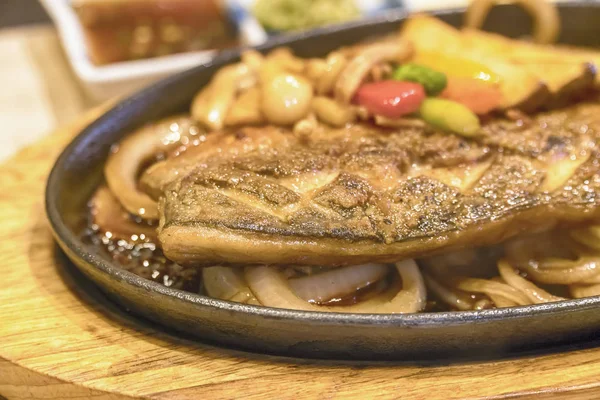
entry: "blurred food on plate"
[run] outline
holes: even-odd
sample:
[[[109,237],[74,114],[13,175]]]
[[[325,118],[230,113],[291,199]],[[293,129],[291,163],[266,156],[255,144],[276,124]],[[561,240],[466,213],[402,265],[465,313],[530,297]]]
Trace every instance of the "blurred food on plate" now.
[[[269,31],[290,31],[308,29],[329,24],[343,22],[358,18],[361,14],[360,10],[355,0],[257,0],[253,7],[253,13],[260,23]]]
[[[231,47],[238,44],[236,28],[229,19],[225,8],[220,0],[73,0],[72,5],[83,27],[91,60],[98,65],[121,61],[149,58],[184,52]]]

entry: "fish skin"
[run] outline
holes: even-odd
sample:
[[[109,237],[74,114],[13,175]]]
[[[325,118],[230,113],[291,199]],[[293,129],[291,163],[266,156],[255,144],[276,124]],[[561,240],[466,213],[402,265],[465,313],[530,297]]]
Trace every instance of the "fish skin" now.
[[[363,124],[345,129],[324,129],[309,138],[297,138],[288,130],[271,127],[244,128],[236,133],[224,132],[213,135],[230,138],[226,145],[216,145],[153,167],[154,178],[164,171],[186,165],[185,173],[171,180],[145,178],[146,186],[159,193],[161,218],[158,237],[167,257],[181,264],[211,265],[216,263],[235,265],[261,264],[338,266],[377,261],[388,262],[464,247],[494,244],[523,232],[546,229],[560,222],[580,223],[600,217],[600,156],[595,143],[600,130],[600,105],[591,103],[515,121],[504,119],[487,122],[476,140],[420,128],[385,129]],[[548,176],[548,165],[568,158],[585,156],[585,161],[553,191],[540,190]],[[478,179],[469,187],[462,187],[450,179],[471,166],[486,163]]]

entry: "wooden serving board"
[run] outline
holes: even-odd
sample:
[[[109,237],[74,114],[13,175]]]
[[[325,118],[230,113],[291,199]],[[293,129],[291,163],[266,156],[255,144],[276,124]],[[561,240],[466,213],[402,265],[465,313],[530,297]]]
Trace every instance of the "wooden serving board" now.
[[[600,346],[574,347],[556,352],[511,359],[438,364],[396,363],[337,362],[302,360],[253,354],[210,346],[179,337],[147,322],[132,317],[109,302],[66,261],[53,242],[43,208],[43,192],[47,174],[58,153],[82,126],[100,113],[98,109],[83,118],[75,125],[61,130],[21,152],[0,167],[0,396],[9,399],[126,399],[133,398],[170,399],[339,399],[343,398],[458,399],[513,399],[534,398],[600,399]]]

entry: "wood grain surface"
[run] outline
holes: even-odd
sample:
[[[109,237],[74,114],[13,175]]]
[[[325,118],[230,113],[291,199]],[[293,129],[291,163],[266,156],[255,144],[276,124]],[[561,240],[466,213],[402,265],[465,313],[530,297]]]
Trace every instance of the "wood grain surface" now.
[[[46,135],[57,126],[63,125],[72,121],[94,105],[93,101],[86,96],[78,82],[64,54],[55,28],[50,25],[35,25],[0,30],[0,125],[3,129],[0,133],[0,160],[3,161],[24,145],[30,144]],[[4,0],[0,0],[0,20],[3,13],[2,4]]]
[[[98,114],[96,110],[71,127],[62,129],[19,153],[0,167],[0,326],[0,395],[8,399],[114,399],[145,398],[170,400],[205,399],[341,399],[345,398],[412,399],[521,399],[526,398],[553,399],[600,399],[600,348],[577,346],[549,353],[501,360],[452,363],[420,364],[407,360],[401,363],[334,362],[302,360],[253,354],[211,346],[178,337],[150,323],[132,317],[109,302],[66,261],[53,242],[43,211],[43,191],[47,174],[57,154],[82,125]]]

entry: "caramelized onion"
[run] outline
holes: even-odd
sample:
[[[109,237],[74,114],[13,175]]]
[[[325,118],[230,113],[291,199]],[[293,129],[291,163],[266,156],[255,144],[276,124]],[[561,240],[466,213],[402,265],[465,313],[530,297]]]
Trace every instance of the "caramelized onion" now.
[[[343,127],[348,123],[354,121],[356,117],[356,114],[352,108],[347,105],[338,103],[333,99],[323,96],[317,96],[312,101],[312,110],[320,120],[334,127]]]
[[[519,305],[519,304],[506,298],[502,296],[500,296],[490,293],[486,294],[492,301],[496,307],[500,308],[509,307],[513,307]]]
[[[204,125],[212,130],[218,130],[223,127],[226,115],[234,101],[237,93],[243,85],[248,87],[247,80],[255,75],[254,71],[244,63],[240,63],[224,67],[218,71],[209,84],[197,94],[192,103],[191,112],[193,117]]]
[[[306,301],[313,303],[322,303],[337,297],[346,297],[363,288],[383,278],[388,271],[388,266],[380,264],[367,264],[361,265],[330,269],[324,272],[298,278],[289,279],[288,284],[296,295]]]
[[[340,74],[335,84],[334,91],[336,99],[343,103],[349,103],[360,85],[371,69],[373,67],[381,62],[388,61],[402,62],[411,57],[413,52],[413,46],[408,42],[400,39],[394,42],[374,44],[367,46],[358,53],[345,67]]]
[[[455,290],[452,290],[445,287],[429,274],[423,274],[424,281],[428,289],[436,295],[441,300],[449,306],[463,311],[474,309],[474,304],[467,296],[463,296]]]
[[[567,238],[563,238],[559,242],[557,237],[545,240],[542,236],[535,241],[535,237],[510,243],[506,246],[507,256],[522,270],[526,272],[532,280],[542,283],[567,285],[577,283],[584,283],[597,277],[600,273],[600,259],[582,244],[577,241],[572,241]]]
[[[156,228],[147,224],[138,223],[131,219],[127,211],[123,208],[114,195],[105,185],[98,188],[91,201],[91,212],[94,222],[103,233],[109,232],[115,237],[129,241],[134,236],[138,236],[143,235],[153,242],[157,242]]]
[[[262,305],[272,307],[310,311],[342,312],[359,313],[404,313],[417,312],[425,308],[426,292],[422,277],[416,263],[412,260],[406,260],[395,264],[402,279],[402,288],[392,299],[387,299],[385,293],[375,298],[350,306],[318,306],[310,304],[293,293],[282,274],[276,269],[268,266],[254,267],[249,267],[245,269],[246,280],[250,288]]]
[[[146,219],[154,220],[159,218],[157,203],[145,193],[138,189],[137,179],[142,166],[161,152],[165,152],[174,146],[179,144],[182,137],[188,135],[191,130],[196,128],[194,124],[188,117],[171,117],[150,125],[145,126],[128,136],[121,142],[116,150],[110,154],[105,165],[104,174],[108,185],[114,195],[128,212]]]
[[[260,304],[250,290],[245,282],[243,274],[241,270],[228,267],[215,266],[213,267],[206,267],[202,269],[203,279],[204,286],[208,295],[215,298],[242,303],[259,305]]]
[[[506,283],[525,294],[532,302],[536,304],[564,300],[564,299],[553,295],[540,288],[533,283],[521,277],[509,263],[505,260],[500,260],[498,263],[498,269],[502,277]]]
[[[543,259],[538,262],[537,260],[520,266],[535,280],[542,283],[553,284],[570,284],[582,282],[596,276],[600,273],[600,260],[590,257],[582,257],[577,260],[570,260],[551,258]]]
[[[344,54],[337,52],[331,52],[326,59],[326,64],[323,71],[320,74],[316,83],[316,90],[318,94],[323,95],[330,94],[334,89],[335,83],[342,72],[348,63],[348,59]]]
[[[496,296],[504,298],[519,305],[525,305],[530,304],[529,298],[524,294],[516,289],[504,283],[491,280],[465,277],[453,277],[452,280],[456,288],[464,291]]]
[[[344,312],[347,308],[349,312],[365,313],[384,313],[388,314],[401,313],[412,313],[421,311],[424,309],[426,301],[426,290],[422,275],[415,261],[410,259],[394,264],[402,281],[402,287],[392,299],[388,300],[381,296],[347,307],[335,307],[335,311],[340,312]]]

